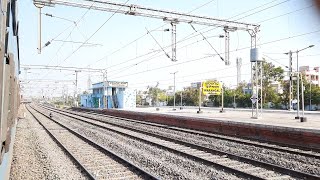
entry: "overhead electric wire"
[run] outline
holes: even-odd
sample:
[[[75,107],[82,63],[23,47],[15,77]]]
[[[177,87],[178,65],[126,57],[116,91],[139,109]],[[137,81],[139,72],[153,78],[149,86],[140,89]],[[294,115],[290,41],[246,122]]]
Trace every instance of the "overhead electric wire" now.
[[[82,70],[80,69],[89,70],[98,70],[102,71],[104,69],[92,68],[84,68],[80,67],[68,66],[57,66],[41,65],[35,65],[33,64],[29,65],[25,64],[21,64],[22,69],[23,68],[36,67],[42,67],[57,68],[62,68],[69,69],[73,69]]]
[[[92,7],[95,3],[96,2],[93,2],[90,7],[91,8],[88,8],[86,12],[76,21],[76,23],[73,28],[70,32],[69,35],[64,39],[67,40],[69,38],[79,22],[82,21],[82,20],[91,9]],[[63,42],[56,52],[54,56],[49,62],[49,63],[46,64],[49,65],[58,54],[63,46],[64,46],[65,42]],[[51,71],[47,72],[48,73],[43,76],[44,77],[46,77],[50,72]]]
[[[178,41],[177,44],[189,39],[199,36],[199,34],[193,36],[188,38],[188,36],[190,36],[195,33],[191,33],[191,34],[187,36],[181,40]],[[137,59],[137,56],[136,58],[130,59],[130,60],[119,63],[110,67],[109,68],[126,63],[133,60]],[[258,8],[262,7],[273,2],[278,1],[276,0],[269,2],[257,7]],[[155,50],[155,51],[145,54],[141,56],[138,57],[140,57],[151,54],[152,53],[157,52],[160,50]],[[228,20],[241,15],[242,14],[244,13],[239,13],[241,14],[238,14],[227,19]],[[209,30],[208,30],[202,33],[206,33],[215,29],[217,29],[217,27],[214,28]],[[276,6],[274,5],[271,7],[270,6],[262,10],[263,11],[271,8]],[[283,3],[288,1],[288,0],[277,4],[277,5],[281,5]],[[170,43],[170,45],[164,47],[164,48],[168,48],[172,45]],[[253,8],[253,9],[246,11],[245,13],[255,9],[257,8]],[[250,14],[250,16],[252,15],[256,14],[255,13],[251,13],[253,14]],[[200,31],[207,28],[208,27],[201,29]],[[243,17],[238,19],[237,20],[243,19],[241,18],[245,18]],[[255,12],[257,13],[261,12],[260,10],[259,12]],[[247,17],[249,16],[249,15],[246,15],[248,16],[244,16]]]
[[[287,68],[288,68],[288,66],[282,63],[281,63],[278,61],[264,54],[264,56],[271,60],[272,61],[277,63]]]
[[[123,7],[119,7],[118,10],[117,10],[113,13],[112,14],[97,30],[88,38],[85,40],[86,41],[82,44],[68,56],[58,65],[60,65],[65,62],[74,54],[82,47],[85,42],[86,43],[102,28],[108,21],[109,23],[109,20]],[[126,4],[130,1],[128,0],[123,4]]]
[[[143,35],[134,40],[127,44],[116,50],[104,57],[99,59],[99,60],[94,62],[94,63],[88,65],[85,67],[88,67],[104,59],[113,54],[114,54],[119,51],[133,43],[146,36],[149,33],[147,33]],[[124,62],[113,65],[107,68],[111,68],[125,63],[139,58],[142,57],[149,55],[149,54],[153,54],[154,52],[158,52],[160,50],[155,50],[157,51],[150,52],[146,54],[138,56],[139,57],[132,58]],[[214,1],[215,0],[211,0],[206,3],[188,12],[189,13],[190,13],[201,8],[202,7]],[[164,25],[160,26],[159,27],[152,30],[151,31],[151,32],[156,30],[166,25],[165,23]],[[128,66],[129,68],[134,66],[138,64],[139,63],[135,63],[135,64]],[[166,48],[171,47],[171,44],[165,47]],[[176,42],[179,43],[179,42],[180,41]],[[153,57],[155,55],[151,56]],[[157,54],[159,53],[155,53]]]
[[[174,60],[171,58],[170,57],[168,54],[159,43],[153,36],[150,31],[146,28],[146,29],[148,33],[146,34],[149,34],[161,49],[164,53],[169,59]]]
[[[293,11],[288,12],[280,15],[269,18],[261,21],[257,22],[258,24],[261,23],[274,19],[284,16],[294,13],[304,10],[310,8],[314,6],[314,4],[308,6],[298,9],[297,9]]]
[[[277,0],[273,0],[275,1],[272,1],[268,3],[266,3],[260,6],[261,7],[262,7],[268,4],[275,2]],[[164,26],[161,26],[158,28],[162,27]],[[209,28],[207,27],[203,29]],[[251,11],[250,9],[248,12]],[[150,54],[152,53],[147,53]],[[255,7],[254,9],[256,9]],[[247,15],[246,17],[248,17]],[[206,32],[208,32],[207,30]],[[193,32],[192,34],[194,34]],[[125,61],[124,63],[126,63]],[[258,13],[258,12],[257,11],[257,13]],[[202,29],[201,28],[201,30],[202,30]],[[134,40],[134,42],[135,42],[135,41]]]
[[[253,15],[261,12],[269,9],[280,5],[290,1],[291,0],[286,0],[284,1],[283,1],[274,5],[267,7],[261,10],[255,12],[242,17],[241,17],[238,19],[237,20],[245,18]]]
[[[196,76],[206,74],[222,71],[229,69],[235,68],[238,66],[228,66],[230,67],[220,69],[216,69],[208,71],[195,74],[191,74],[182,76],[177,76],[177,78],[182,78]],[[172,78],[168,79],[157,80],[146,82],[140,82],[134,84],[145,84],[158,82],[171,81],[172,81]],[[242,66],[250,65],[250,63],[245,63],[247,64],[243,64]]]
[[[165,68],[187,63],[201,60],[206,59],[212,56],[206,56],[204,57],[198,58],[189,60],[184,62],[181,62],[165,66],[159,67],[153,69],[149,69],[147,70],[134,73],[121,76],[115,77],[113,77],[114,79],[124,77],[133,75],[142,73],[151,71]],[[275,40],[259,44],[259,46],[260,46],[264,45],[281,41],[290,39],[307,35],[320,32],[320,29],[317,29],[319,30],[309,32],[287,37],[285,38]],[[252,47],[250,46],[246,47],[245,47],[236,50],[241,50],[247,49]],[[235,50],[229,51],[232,52],[237,51]],[[222,52],[221,54],[223,54]]]
[[[76,24],[76,22],[72,20],[65,18],[53,15],[54,14],[44,13],[40,13],[49,17],[50,17],[59,19],[71,22],[75,24]]]
[[[314,31],[306,33],[300,34],[293,36],[288,37],[280,39],[267,42],[259,44],[260,46],[263,45],[272,43],[281,41],[289,39],[298,37],[307,35],[315,33],[320,32],[320,30],[315,30],[317,31]],[[243,48],[238,49],[238,48],[235,50],[229,51],[232,52],[237,51],[249,48],[251,47],[245,47]],[[144,62],[150,60],[148,59],[146,60],[144,60]],[[223,54],[225,53],[220,53]],[[156,56],[159,57],[161,56]],[[156,58],[155,56],[154,58]]]
[[[90,66],[98,62],[99,62],[104,59],[120,51],[126,47],[134,43],[140,39],[141,39],[147,35],[149,33],[146,33],[132,41],[125,45],[119,48],[114,51],[113,51],[107,55],[88,65],[86,67]],[[197,10],[211,3],[216,0],[211,0],[207,2],[198,7],[197,7],[194,9],[186,13],[188,14]],[[159,29],[165,26],[167,24],[164,24],[160,26],[150,31],[154,31]]]
[[[73,43],[77,44],[81,44],[84,42],[75,41],[61,40],[52,40],[55,41],[60,42]],[[87,43],[84,44],[87,46],[89,45],[94,46],[102,46],[102,44]]]
[[[193,30],[198,33],[202,36],[205,41],[206,39],[206,41],[210,46],[216,53],[220,58],[222,61],[225,61],[223,57],[222,59],[222,57],[218,52],[211,44],[204,35],[200,32],[198,32],[192,24],[190,24]]]
[[[116,69],[108,72],[110,73],[115,71],[119,71],[117,74],[121,73],[120,71],[121,71],[126,70],[130,68],[138,65],[144,62],[145,62],[149,61],[158,57],[161,57],[162,55],[161,53],[160,55],[154,54],[153,56],[140,61],[137,63],[130,65],[127,66],[120,69]],[[204,41],[204,39],[201,39],[185,45],[178,48],[176,49],[179,50],[188,46],[198,43],[202,41]],[[208,38],[207,39],[214,37],[216,37],[216,36],[212,36]]]
[[[206,80],[209,78],[201,78],[201,79],[185,80],[180,81],[176,81],[176,84],[183,83],[188,83],[199,82],[205,80]],[[237,75],[233,75],[225,76],[226,75],[222,76],[210,77],[209,79],[223,79],[234,77],[238,76]],[[141,88],[147,86],[145,85],[143,86],[133,86],[130,88]],[[172,83],[167,83],[163,84],[159,84],[163,86],[164,85],[172,85]],[[249,73],[245,73],[247,74],[241,74],[242,76],[245,75],[252,75]],[[171,80],[172,82],[172,79]]]
[[[68,56],[59,64],[58,65],[58,66],[65,62],[66,61],[74,54],[86,43],[102,28],[119,10],[123,7],[119,7],[121,8],[117,8],[119,9],[113,13],[112,14],[97,30],[88,38],[75,50]],[[93,2],[89,9],[86,12],[82,17],[82,18],[80,18],[81,20],[84,17],[94,4],[96,2]],[[130,1],[128,0],[123,4],[126,4]],[[44,76],[45,77],[48,73]]]

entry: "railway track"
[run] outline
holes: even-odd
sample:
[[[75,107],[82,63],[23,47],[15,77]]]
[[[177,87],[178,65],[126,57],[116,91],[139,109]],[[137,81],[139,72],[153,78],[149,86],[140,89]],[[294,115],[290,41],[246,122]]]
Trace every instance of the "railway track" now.
[[[151,144],[158,147],[166,149],[171,152],[176,153],[205,164],[225,169],[230,172],[235,173],[244,177],[254,179],[293,179],[297,178],[308,179],[319,179],[320,177],[315,175],[310,174],[282,167],[272,164],[239,156],[222,151],[216,150],[210,148],[180,140],[149,132],[136,128],[105,121],[98,120],[88,116],[80,115],[70,111],[64,112],[52,108],[44,107],[50,110],[60,114],[89,124],[110,131],[115,132],[128,137]]]
[[[118,117],[103,114],[94,112],[95,111],[84,111],[78,110],[75,112],[80,112],[101,117],[108,118],[117,119],[123,121],[140,124],[147,125],[160,128],[177,131],[179,132],[188,133],[205,137],[211,138],[228,141],[257,147],[266,148],[272,150],[299,155],[308,157],[313,158],[320,159],[320,152],[313,150],[307,149],[305,150],[300,147],[291,147],[279,144],[271,144],[267,142],[260,142],[233,137],[216,134],[197,131],[195,130],[187,129],[176,127],[165,125],[149,122],[145,122],[137,120]],[[68,111],[63,111],[66,112]]]
[[[320,153],[316,151],[308,150],[303,150],[296,147],[296,148],[272,144],[254,141],[243,139],[227,136],[209,133],[197,131],[195,130],[186,129],[170,126],[153,123],[149,122],[145,122],[136,120],[117,117],[101,114],[100,114],[93,112],[89,112],[85,111],[85,114],[88,114],[100,117],[107,118],[105,120],[97,119],[98,121],[103,122],[110,119],[110,118],[128,122],[132,124],[133,125],[140,124],[145,125],[151,127],[157,127],[163,129],[179,132],[192,134],[195,135],[207,138],[212,138],[214,139],[228,141],[246,145],[253,146],[285,153],[289,153],[291,154],[303,156],[316,159],[320,159]],[[69,112],[73,114],[80,115],[72,111],[67,111],[61,110],[65,112]],[[87,116],[82,116],[85,117],[89,117]],[[50,108],[52,107],[48,107],[46,108]]]
[[[267,142],[259,142],[243,139],[227,136],[209,133],[188,129],[159,124],[149,122],[145,122],[137,120],[130,119],[112,116],[103,114],[97,113],[93,111],[77,111],[80,112],[84,112],[87,114],[98,116],[106,118],[119,119],[117,120],[125,121],[138,124],[148,125],[165,129],[172,130],[180,132],[188,133],[205,137],[234,142],[257,147],[265,148],[282,152],[294,154],[308,157],[318,159],[320,159],[320,152],[318,152],[314,150],[309,150],[311,149],[305,150],[299,148],[301,147],[291,147],[280,145],[270,144]]]
[[[67,154],[85,173],[90,179],[154,179],[158,179],[158,178],[145,171],[141,168],[127,160],[122,158],[115,153],[107,149],[85,137],[73,130],[53,119],[31,107],[31,109],[27,108],[27,109],[31,114],[39,123],[54,140]],[[46,121],[42,120],[46,118]]]

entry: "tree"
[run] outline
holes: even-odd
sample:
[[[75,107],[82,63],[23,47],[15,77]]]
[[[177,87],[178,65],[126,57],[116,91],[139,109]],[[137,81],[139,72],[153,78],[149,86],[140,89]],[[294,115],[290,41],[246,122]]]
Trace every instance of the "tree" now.
[[[277,82],[281,85],[283,85],[284,74],[284,70],[280,67],[277,67],[270,62],[263,62],[263,76],[262,83],[263,89],[262,87],[263,95],[263,102],[265,103],[272,102],[275,106],[279,106],[281,103],[281,95],[279,95],[271,85],[273,82]]]
[[[166,100],[166,95],[165,90],[161,90],[160,88],[156,87],[150,87],[147,93],[149,98],[150,96],[152,105],[156,105],[161,102],[165,102]]]
[[[154,105],[155,105],[159,102],[158,99],[158,95],[161,91],[160,88],[154,87],[150,87],[148,93],[148,94],[151,99],[151,103]]]
[[[137,94],[136,99],[136,104],[138,105],[142,105],[142,95],[141,94]]]
[[[190,106],[196,106],[198,105],[199,97],[199,89],[191,88],[192,87],[187,87],[182,91],[183,105]],[[179,104],[181,97],[181,90],[180,92],[176,92],[176,104]],[[168,100],[168,105],[172,106],[173,105],[173,101],[174,99],[172,95]],[[204,99],[204,96],[201,98]]]
[[[310,94],[311,96],[311,103],[312,105],[316,105],[320,104],[320,87],[317,85],[313,84],[309,81],[306,80],[305,75],[303,75],[302,78],[303,84],[305,88],[304,95],[304,103],[305,107],[310,104]],[[311,90],[310,92],[310,88],[311,86]]]
[[[235,96],[235,100],[237,108],[238,107],[242,107],[246,108],[247,107],[251,107],[252,103],[250,99],[251,98],[251,94],[246,94],[244,93],[244,89],[250,89],[250,88],[246,82],[244,81],[240,83],[234,91],[233,97],[234,96]]]

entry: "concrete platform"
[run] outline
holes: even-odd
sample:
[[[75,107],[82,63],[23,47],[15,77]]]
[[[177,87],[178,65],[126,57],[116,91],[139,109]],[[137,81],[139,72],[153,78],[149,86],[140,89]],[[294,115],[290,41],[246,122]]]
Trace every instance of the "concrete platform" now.
[[[274,110],[263,110],[262,118],[256,119],[251,118],[252,114],[251,109],[242,109],[224,108],[225,112],[220,114],[220,108],[209,108],[207,107],[201,108],[202,113],[198,114],[197,112],[199,108],[193,107],[184,107],[181,111],[177,105],[175,112],[172,107],[159,107],[159,111],[156,110],[156,107],[141,108],[129,109],[125,109],[129,111],[153,113],[166,114],[181,116],[190,117],[195,117],[216,120],[230,121],[237,122],[276,126],[285,127],[304,129],[316,130],[320,130],[320,111],[305,111],[305,117],[307,117],[307,122],[300,122],[300,120],[294,118],[297,116],[296,111]],[[301,115],[303,113],[300,111]]]

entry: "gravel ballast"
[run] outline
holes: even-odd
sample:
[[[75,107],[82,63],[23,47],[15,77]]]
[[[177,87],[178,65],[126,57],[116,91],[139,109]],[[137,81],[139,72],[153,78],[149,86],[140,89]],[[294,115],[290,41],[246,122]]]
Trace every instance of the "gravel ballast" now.
[[[123,157],[130,160],[138,165],[138,166],[143,167],[149,172],[158,176],[162,179],[232,179],[240,179],[230,173],[224,172],[220,169],[215,169],[214,167],[201,164],[192,160],[175,154],[163,149],[147,144],[141,142],[112,132],[101,129],[97,129],[97,127],[88,124],[73,120],[73,119],[54,113],[54,118],[60,122],[74,129],[80,133],[85,135],[89,138],[118,153]],[[50,111],[46,111],[47,114]]]
[[[82,115],[83,115],[101,120],[118,124],[123,125],[129,127],[137,128],[144,131],[162,135],[172,138],[185,141],[203,146],[217,150],[224,151],[233,154],[269,163],[274,164],[291,169],[317,175],[320,175],[320,159],[317,159],[299,155],[276,151],[271,149],[262,148],[224,140],[187,133],[169,129],[163,128],[132,122],[116,119],[92,115],[85,113],[75,112]]]
[[[29,112],[26,112],[26,119],[19,119],[17,126],[16,139],[14,143],[14,147],[13,158],[10,175],[10,179],[14,180],[21,179],[88,179],[79,170],[62,150],[51,138],[46,132],[31,115]]]

